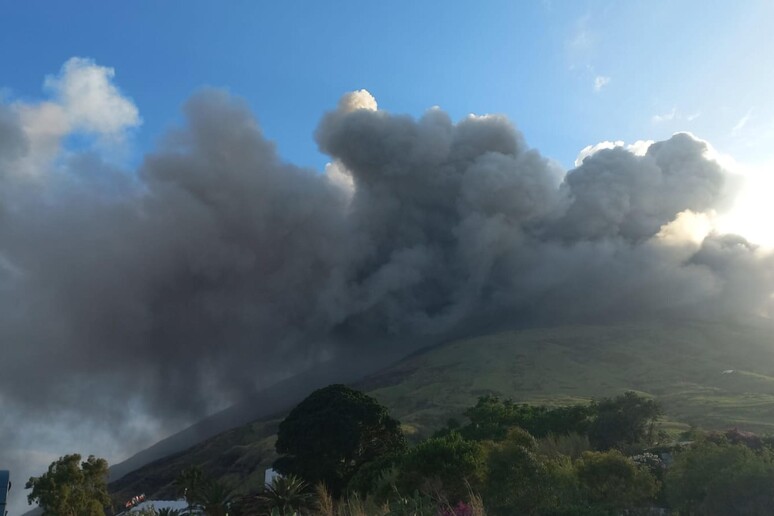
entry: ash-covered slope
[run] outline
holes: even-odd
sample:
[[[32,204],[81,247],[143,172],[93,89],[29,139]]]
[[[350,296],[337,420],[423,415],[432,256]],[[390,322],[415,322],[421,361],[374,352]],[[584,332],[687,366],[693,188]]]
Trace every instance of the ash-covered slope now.
[[[381,364],[387,364],[401,358],[393,353],[399,353],[402,348],[396,347],[391,353],[363,356],[354,351],[349,356],[346,362],[324,362],[294,376],[265,389],[247,396],[241,401],[224,410],[207,417],[185,429],[168,437],[148,448],[141,451],[124,461],[111,466],[110,471],[111,481],[117,481],[128,473],[156,460],[180,452],[216,435],[256,420],[261,420],[274,415],[284,413],[304,398],[311,391],[332,383],[348,383],[357,381],[379,369]]]
[[[567,326],[501,332],[430,347],[352,385],[378,398],[401,420],[409,437],[422,438],[473,404],[479,395],[495,393],[527,403],[570,404],[632,390],[654,396],[665,406],[665,430],[687,429],[691,424],[706,428],[725,428],[733,426],[764,433],[774,433],[774,338],[767,322],[736,325],[685,321],[594,326]],[[276,404],[258,420],[207,439],[182,452],[157,460],[111,484],[112,491],[122,497],[140,493],[166,495],[173,493],[172,481],[183,467],[197,463],[241,492],[257,488],[263,478],[263,470],[275,459],[273,448],[275,426],[284,415]]]

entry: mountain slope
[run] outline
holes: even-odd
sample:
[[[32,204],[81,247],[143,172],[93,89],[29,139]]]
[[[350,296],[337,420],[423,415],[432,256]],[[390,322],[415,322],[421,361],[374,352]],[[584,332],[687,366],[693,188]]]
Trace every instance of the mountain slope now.
[[[481,395],[493,393],[530,403],[570,404],[632,390],[656,397],[664,405],[668,428],[686,428],[691,424],[707,428],[738,426],[746,430],[774,433],[774,341],[767,325],[732,326],[700,322],[598,326],[571,326],[505,332],[438,345],[417,353],[380,372],[353,384],[388,406],[395,417],[400,419],[410,437],[426,436],[452,416],[458,416]],[[188,449],[140,468],[110,486],[120,497],[135,494],[170,494],[173,490],[171,483],[180,469],[189,464],[200,464],[208,471],[243,492],[261,484],[264,470],[273,460],[274,431],[282,413],[219,434]]]
[[[479,395],[494,393],[532,403],[561,404],[574,403],[632,390],[654,396],[662,403],[669,419],[708,428],[738,425],[752,430],[774,432],[774,340],[766,327],[747,327],[685,322],[610,326],[576,326],[508,332],[455,342],[408,358],[388,370],[358,384],[388,406],[400,420],[424,434],[450,414],[459,413],[473,404]]]
[[[110,478],[114,481],[121,479],[124,475],[158,459],[178,453],[214,436],[249,423],[290,409],[303,399],[312,390],[334,383],[346,383],[355,381],[379,369],[381,365],[392,363],[404,354],[400,349],[386,350],[377,356],[353,353],[349,353],[346,364],[325,362],[249,396],[237,404],[203,419],[183,430],[174,434],[139,452],[120,463],[114,464],[110,469]]]

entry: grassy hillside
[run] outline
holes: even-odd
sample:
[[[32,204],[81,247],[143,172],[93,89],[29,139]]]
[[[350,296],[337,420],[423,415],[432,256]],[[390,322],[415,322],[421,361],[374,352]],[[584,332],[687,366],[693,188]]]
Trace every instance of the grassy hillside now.
[[[691,322],[603,326],[572,326],[506,332],[448,343],[417,353],[355,385],[383,402],[403,424],[408,435],[418,438],[426,435],[476,402],[477,397],[490,392],[524,402],[556,405],[578,403],[631,390],[656,397],[666,411],[665,428],[675,430],[693,425],[709,429],[734,427],[764,433],[774,433],[774,337],[764,328]],[[171,493],[171,482],[182,466],[198,464],[243,492],[261,484],[264,470],[273,460],[274,431],[279,420],[253,423],[221,434],[186,451],[155,462],[128,475],[111,487],[121,495]]]
[[[774,340],[765,330],[696,323],[679,324],[565,327],[508,332],[456,342],[411,357],[386,371],[363,382],[359,386],[391,408],[396,417],[422,434],[438,425],[451,413],[458,413],[474,403],[479,395],[495,393],[526,402],[546,404],[568,404],[632,390],[656,397],[664,406],[668,419],[707,428],[717,428],[737,425],[753,431],[774,432]]]

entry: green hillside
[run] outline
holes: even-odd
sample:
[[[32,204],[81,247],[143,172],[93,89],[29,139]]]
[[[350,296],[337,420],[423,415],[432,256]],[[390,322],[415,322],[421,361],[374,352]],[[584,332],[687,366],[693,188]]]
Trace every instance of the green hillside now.
[[[664,429],[678,430],[693,425],[713,430],[731,427],[774,435],[774,338],[764,326],[733,326],[693,322],[600,326],[572,326],[504,332],[445,344],[417,353],[355,385],[388,406],[410,437],[424,437],[475,403],[478,396],[494,393],[523,402],[560,405],[576,403],[632,390],[657,398],[665,409]],[[264,470],[273,460],[274,432],[281,416],[271,421],[257,422],[223,433],[182,452],[147,465],[110,486],[120,497],[144,492],[150,496],[172,494],[171,481],[185,465],[198,464],[243,492],[262,484]]]
[[[455,342],[414,356],[359,385],[392,409],[395,416],[420,433],[425,433],[443,422],[450,413],[459,413],[473,404],[478,396],[492,392],[520,401],[544,404],[569,404],[632,390],[656,397],[664,406],[668,420],[708,428],[739,426],[752,431],[774,433],[774,339],[765,330],[707,324],[680,324],[566,327],[508,332]]]

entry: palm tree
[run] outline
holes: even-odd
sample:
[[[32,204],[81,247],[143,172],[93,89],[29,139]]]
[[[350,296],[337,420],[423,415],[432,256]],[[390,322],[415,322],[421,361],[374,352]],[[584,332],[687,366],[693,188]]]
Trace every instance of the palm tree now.
[[[175,481],[175,485],[180,489],[188,505],[187,509],[189,514],[198,503],[201,495],[201,491],[204,484],[204,476],[200,467],[196,466],[190,466],[182,471]]]
[[[265,504],[272,513],[276,511],[283,515],[288,515],[307,512],[311,507],[313,503],[313,495],[309,490],[308,484],[298,477],[291,475],[286,476],[278,476],[273,479],[271,485],[267,486],[264,492],[258,495],[258,499]]]
[[[162,508],[157,511],[157,516],[180,516],[180,511],[176,509],[166,508]]]
[[[207,516],[227,516],[229,503],[231,499],[229,490],[221,482],[215,481],[209,481],[201,488],[199,500]]]

